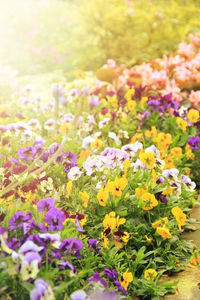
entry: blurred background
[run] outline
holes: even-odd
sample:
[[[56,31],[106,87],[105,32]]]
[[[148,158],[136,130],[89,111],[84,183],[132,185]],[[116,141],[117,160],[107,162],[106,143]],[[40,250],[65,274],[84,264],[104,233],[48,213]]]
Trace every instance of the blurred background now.
[[[56,72],[62,72],[68,80],[73,80],[76,76],[75,70],[94,71],[104,64],[110,57],[120,64],[131,66],[171,53],[177,48],[178,43],[188,38],[188,34],[200,31],[200,1],[196,0],[5,0],[0,0],[0,38],[1,42],[0,53],[0,66],[10,66],[18,71],[20,76],[33,75]]]

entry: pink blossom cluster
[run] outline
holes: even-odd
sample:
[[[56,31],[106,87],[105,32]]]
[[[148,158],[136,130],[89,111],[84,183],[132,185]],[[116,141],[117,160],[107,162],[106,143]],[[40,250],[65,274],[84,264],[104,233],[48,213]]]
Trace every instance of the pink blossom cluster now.
[[[200,105],[200,91],[195,91],[200,88],[200,34],[196,33],[195,35],[189,34],[189,43],[184,42],[180,44],[178,50],[173,54],[169,56],[164,55],[161,59],[155,59],[150,62],[135,66],[129,69],[120,68],[113,60],[110,60],[102,67],[116,70],[116,77],[118,81],[118,88],[124,87],[127,85],[132,86],[130,85],[136,86],[140,85],[144,87],[149,91],[154,91],[162,95],[172,93],[174,100],[175,100],[181,103],[186,95],[194,108]],[[112,84],[108,86],[108,91],[116,91]],[[97,82],[97,86],[101,86],[102,82]]]

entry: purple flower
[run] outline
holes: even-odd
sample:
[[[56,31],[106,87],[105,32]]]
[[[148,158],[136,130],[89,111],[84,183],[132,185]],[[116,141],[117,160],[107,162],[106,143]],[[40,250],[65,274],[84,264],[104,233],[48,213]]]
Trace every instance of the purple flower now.
[[[39,251],[43,250],[44,247],[38,247],[35,243],[30,240],[28,240],[19,248],[18,252],[19,254],[23,254],[23,255],[29,252],[41,252]]]
[[[56,123],[54,119],[50,118],[52,119],[48,119],[44,124],[44,128],[47,130],[50,130],[54,128],[55,124]]]
[[[18,150],[18,154],[20,158],[21,159],[27,161],[32,161],[34,157],[33,150],[34,149],[30,146],[28,146],[24,148],[21,148]]]
[[[150,114],[149,110],[148,112],[147,110],[143,115],[142,113],[141,120],[141,124],[142,126],[145,120]]]
[[[96,282],[100,282],[105,288],[107,285],[106,281],[103,279],[97,271],[95,271],[93,275],[93,276],[88,279],[88,283],[89,281],[90,283],[94,281]]]
[[[71,294],[70,298],[72,299],[70,300],[85,300],[87,296],[87,295],[84,291],[80,290],[76,291],[75,292]]]
[[[67,151],[63,154],[61,154],[56,157],[56,162],[59,164],[63,165],[65,167],[64,170],[65,172],[69,172],[69,170],[73,167],[77,166],[76,156],[77,155],[68,151]]]
[[[96,239],[88,239],[88,247],[92,249],[98,253],[100,255],[101,255],[100,250],[99,252],[100,248],[99,245],[97,245],[98,240]]]
[[[89,99],[88,104],[91,109],[95,107],[98,107],[100,103],[99,98],[96,96],[91,96]]]
[[[200,149],[200,137],[196,136],[196,137],[191,136],[190,138],[189,136],[188,143],[192,150],[193,149]]]
[[[158,111],[162,113],[167,110],[171,108],[174,108],[172,109],[177,110],[179,106],[179,103],[173,100],[172,97],[172,93],[171,93],[161,96],[157,99],[151,99],[147,102],[149,106],[152,111]]]
[[[111,270],[107,268],[105,269],[104,269],[103,273],[105,273],[103,274],[112,280],[112,281],[116,280],[118,276],[118,272],[117,271],[113,269],[114,270]]]
[[[160,176],[157,180],[156,182],[157,184],[162,183],[164,182],[164,178]]]
[[[63,211],[56,208],[57,207],[52,207],[46,214],[45,218],[45,222],[50,226],[47,228],[51,231],[60,230],[63,228],[63,222],[65,221],[66,217]]]
[[[92,299],[99,300],[118,300],[122,300],[121,296],[120,298],[117,296],[115,291],[110,291],[106,289],[103,290],[99,288],[96,289],[89,294],[89,300],[94,300]],[[125,298],[122,299],[125,300]]]
[[[63,87],[57,84],[53,84],[52,89],[52,94],[55,99],[58,99],[62,104],[65,99],[64,94],[67,92],[62,88]]]
[[[59,262],[58,267],[59,265],[59,269],[63,270],[64,269],[69,269],[73,271],[73,273],[76,273],[76,267],[73,266],[73,265],[66,261],[62,261],[64,262]]]
[[[123,293],[124,295],[128,295],[128,292],[123,288],[118,280],[115,280],[114,283],[118,290],[119,291]]]
[[[10,230],[13,230],[18,228],[23,227],[23,224],[29,221],[32,217],[32,213],[30,212],[25,215],[24,212],[19,211],[17,212],[10,218],[9,223],[10,226]]]
[[[61,250],[59,251],[64,251],[65,254],[70,253],[71,255],[75,255],[78,257],[76,258],[81,258],[80,254],[80,250],[83,248],[83,244],[82,241],[78,240],[75,238],[71,238],[67,239],[64,239],[59,248]]]
[[[162,195],[160,199],[161,202],[166,204],[168,201],[166,197],[166,195]]]
[[[52,288],[42,279],[38,279],[34,281],[35,287],[31,292],[30,295],[30,299],[33,300],[43,300],[41,299],[55,300],[55,297]]]
[[[37,204],[37,208],[40,213],[43,213],[49,210],[53,207],[55,206],[55,201],[51,198],[47,198],[40,200]]]
[[[30,220],[27,222],[23,223],[22,228],[23,226],[23,233],[25,234],[29,233],[32,229],[36,229],[38,227],[35,221],[31,219],[32,220]]]
[[[20,246],[20,242],[19,242],[18,238],[12,238],[11,241],[10,241],[7,243],[9,248],[13,250],[15,250]]]

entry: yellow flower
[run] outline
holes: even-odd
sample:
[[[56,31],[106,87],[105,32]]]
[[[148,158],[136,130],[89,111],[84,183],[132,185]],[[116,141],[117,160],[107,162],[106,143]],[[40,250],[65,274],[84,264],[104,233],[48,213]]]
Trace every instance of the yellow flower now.
[[[80,225],[83,226],[85,225],[87,220],[87,216],[85,215],[83,219],[79,220]]]
[[[196,253],[192,255],[190,259],[190,263],[193,265],[197,266],[200,262],[200,258],[198,253]]]
[[[123,278],[121,282],[120,283],[122,287],[126,290],[127,290],[129,283],[133,281],[133,276],[131,272],[128,272],[128,269],[123,273],[122,278]]]
[[[148,190],[143,188],[136,188],[135,191],[135,196],[139,198],[140,197],[144,194],[148,192]]]
[[[156,232],[164,238],[172,238],[172,236],[169,231],[169,229],[164,226],[162,227],[157,227],[156,231],[158,231]]]
[[[152,243],[152,239],[148,238],[148,236],[146,234],[145,236],[146,241],[147,239],[147,243],[151,245]]]
[[[124,176],[126,177],[128,170],[130,167],[130,162],[131,161],[128,160],[124,161],[123,165],[124,171]]]
[[[125,243],[126,245],[130,237],[130,234],[128,232],[120,231],[118,235],[117,233],[118,232],[114,233],[114,242],[115,244],[118,248],[122,248],[124,245]]]
[[[102,188],[100,188],[99,192],[98,190],[97,198],[100,205],[105,207],[106,205],[106,201],[107,203],[108,197],[109,195],[107,190]]]
[[[141,140],[143,135],[140,133],[136,133],[136,134],[132,136],[130,143],[132,144],[136,142],[136,141],[140,141]]]
[[[122,191],[124,190],[128,183],[127,179],[124,177],[120,177],[122,178],[117,178],[112,182],[111,183],[110,188],[110,192],[111,192],[113,196],[120,197],[122,195]]]
[[[148,97],[142,97],[140,103],[141,108],[145,108],[144,107],[148,99]]]
[[[156,270],[152,269],[149,269],[145,270],[144,274],[144,278],[149,281],[154,281],[155,277],[156,279],[157,274],[158,274]]]
[[[128,241],[130,237],[130,234],[127,232],[123,232],[122,241],[126,244]]]
[[[152,225],[153,228],[162,227],[160,226],[164,225],[168,223],[168,218],[166,217],[163,218],[154,222]]]
[[[120,218],[118,215],[116,218],[116,228],[118,228],[118,227],[126,222],[126,219],[124,218]]]
[[[85,209],[88,205],[89,200],[89,196],[87,192],[85,191],[81,192],[79,192],[81,198],[84,203],[83,202],[83,206]]]
[[[199,119],[200,115],[199,116],[199,111],[194,109],[193,109],[189,110],[189,111],[187,115],[188,120],[192,123],[196,123]]]
[[[103,144],[102,140],[97,138],[96,140],[91,143],[91,148],[97,149],[97,150],[101,149]]]
[[[157,175],[155,170],[153,168],[152,173],[152,187],[154,187],[156,183],[157,179]]]
[[[187,160],[188,159],[194,160],[195,158],[194,153],[193,155],[192,150],[188,144],[187,144],[185,148]]]
[[[69,198],[71,193],[72,189],[73,182],[71,181],[69,181],[66,186],[66,192],[67,190],[66,198]]]
[[[126,123],[128,118],[127,114],[123,112],[122,112],[120,116],[120,120],[124,123]]]
[[[133,89],[129,89],[126,93],[125,95],[125,99],[128,101],[131,101],[133,96],[134,96],[135,92],[135,91],[134,87]]]
[[[158,202],[154,195],[149,193],[144,193],[146,194],[143,194],[141,198],[142,202],[144,202],[143,210],[150,210],[157,206],[158,204]]]
[[[168,195],[172,194],[175,188],[176,187],[169,187],[169,188],[163,191],[162,194],[163,195]]]
[[[118,106],[118,100],[116,96],[112,96],[114,97],[110,97],[108,100],[109,104],[114,108],[117,108]]]
[[[175,147],[170,150],[171,155],[177,158],[180,158],[182,155],[182,149],[179,147]]]
[[[150,138],[152,138],[154,140],[157,136],[157,130],[155,126],[152,126],[151,128],[151,132],[150,130],[146,130],[145,133],[145,137]]]
[[[101,234],[101,240],[105,249],[109,249],[109,240],[102,232]]]
[[[178,126],[182,131],[183,132],[185,132],[188,126],[188,125],[187,121],[186,121],[179,117],[176,118],[176,123]]]
[[[64,123],[60,126],[59,130],[61,135],[65,135],[68,129],[69,130],[71,128],[71,124],[67,123],[69,124],[65,123]]]
[[[129,199],[130,198],[130,194],[128,193],[126,193],[124,199]]]
[[[133,100],[129,101],[128,100],[127,106],[129,110],[133,112],[134,111],[135,111],[136,106],[136,102]]]
[[[141,154],[140,152],[139,159],[141,160],[142,164],[143,164],[149,168],[152,169],[154,168],[155,164],[156,161],[154,156],[153,153],[149,152],[148,153],[144,152],[142,152]]]
[[[116,218],[115,212],[110,212],[108,215],[107,213],[103,221],[103,225],[105,229],[110,228],[112,230],[117,229],[118,227],[126,222],[126,219],[124,218],[120,218],[118,215]]]
[[[171,143],[172,145],[172,138],[171,134],[162,132],[160,132],[157,136],[155,141],[157,144],[159,149],[162,150],[167,150],[169,147]]]
[[[184,213],[183,213],[182,209],[178,207],[175,207],[171,209],[172,213],[176,219],[179,230],[181,231],[181,227],[185,225],[186,218],[186,214]]]

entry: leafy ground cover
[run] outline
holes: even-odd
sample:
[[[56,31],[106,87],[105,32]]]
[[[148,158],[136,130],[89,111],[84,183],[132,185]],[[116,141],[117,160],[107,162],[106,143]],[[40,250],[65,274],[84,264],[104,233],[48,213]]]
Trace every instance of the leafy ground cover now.
[[[69,84],[63,82],[52,85],[52,96],[48,92],[41,97],[29,86],[22,88],[17,84],[14,88],[9,80],[6,92],[2,99],[0,115],[1,121],[1,164],[0,173],[1,179],[0,200],[1,206],[0,223],[0,285],[1,299],[69,299],[73,300],[100,299],[158,299],[167,293],[174,292],[176,283],[160,283],[163,276],[182,271],[188,264],[199,265],[199,249],[191,243],[181,239],[182,231],[193,230],[193,220],[190,216],[190,212],[195,202],[199,180],[200,136],[199,132],[200,120],[199,106],[200,102],[200,38],[197,34],[190,36],[189,44],[181,44],[177,52],[172,55],[130,69],[118,66],[112,59],[96,72],[96,78],[89,77],[82,71],[77,72],[78,80]]]

